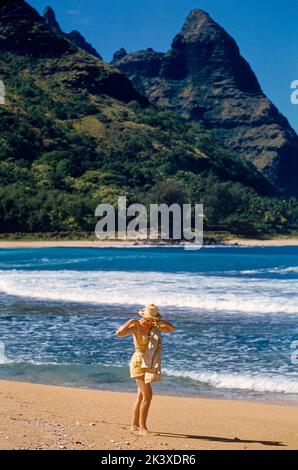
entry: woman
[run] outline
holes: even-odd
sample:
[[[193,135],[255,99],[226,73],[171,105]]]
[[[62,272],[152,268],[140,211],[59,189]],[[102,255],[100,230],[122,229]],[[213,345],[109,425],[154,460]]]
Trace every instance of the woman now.
[[[133,335],[135,350],[130,362],[130,377],[136,379],[138,390],[137,398],[133,410],[133,418],[131,432],[137,432],[142,435],[146,435],[150,434],[147,428],[147,417],[152,398],[152,388],[151,383],[160,380],[161,376],[161,355],[162,347],[161,332],[166,333],[175,332],[176,328],[170,323],[163,319],[157,308],[153,303],[138,311],[142,318],[141,320],[135,319],[131,319],[119,328],[116,335],[120,337],[127,336],[129,333]]]

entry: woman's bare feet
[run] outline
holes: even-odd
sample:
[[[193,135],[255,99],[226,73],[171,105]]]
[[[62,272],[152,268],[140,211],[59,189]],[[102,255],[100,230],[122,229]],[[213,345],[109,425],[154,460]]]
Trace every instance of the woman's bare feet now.
[[[139,435],[146,436],[152,436],[156,434],[152,432],[150,432],[147,428],[141,427],[140,427],[139,430]]]
[[[130,429],[131,432],[138,432],[139,430],[139,426],[135,425],[132,425]]]

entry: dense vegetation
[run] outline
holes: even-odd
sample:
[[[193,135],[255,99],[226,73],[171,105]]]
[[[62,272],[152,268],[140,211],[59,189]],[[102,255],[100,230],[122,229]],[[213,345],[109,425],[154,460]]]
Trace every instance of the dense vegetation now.
[[[117,195],[127,195],[128,203],[139,202],[166,202],[205,203],[205,227],[214,230],[227,230],[235,234],[253,235],[296,229],[298,224],[298,204],[295,198],[285,199],[276,193],[251,164],[226,149],[207,131],[175,114],[150,107],[142,108],[135,101],[128,105],[109,98],[93,96],[84,91],[75,93],[60,83],[44,79],[41,73],[42,65],[33,63],[26,56],[16,59],[12,54],[6,53],[1,58],[6,81],[7,103],[0,108],[0,231],[4,233],[27,232],[56,232],[93,231],[95,226],[94,208],[101,202],[116,203]]]

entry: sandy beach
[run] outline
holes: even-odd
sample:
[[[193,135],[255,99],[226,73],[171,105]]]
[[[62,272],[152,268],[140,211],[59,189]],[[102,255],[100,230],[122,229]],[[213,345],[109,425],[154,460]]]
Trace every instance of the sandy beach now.
[[[244,239],[237,238],[233,239],[230,239],[223,242],[224,245],[233,246],[237,245],[242,246],[263,246],[267,247],[274,246],[278,247],[279,246],[298,246],[298,238],[281,238],[265,240],[253,239]]]
[[[42,241],[0,241],[0,249],[21,248],[43,248],[62,247],[76,248],[74,247],[83,248],[89,248],[96,247],[100,248],[107,247],[115,247],[119,246],[124,247],[129,247],[139,245],[134,241],[124,241],[120,240],[110,241],[95,241],[81,240],[73,241],[69,240],[61,241],[46,241],[40,240]]]
[[[142,449],[217,449],[248,450],[255,449],[266,450],[271,449],[286,450],[298,448],[298,408],[261,403],[194,398],[154,396],[149,422],[150,429],[160,434],[148,437],[139,437],[130,433],[130,414],[134,398],[134,394],[58,387],[6,381],[0,381],[0,449]]]
[[[146,243],[142,241],[122,241],[124,240],[98,241],[79,240],[51,241],[42,240],[40,241],[0,241],[0,249],[23,248],[40,248],[63,247],[107,248],[112,247],[122,247],[145,246],[154,246],[154,243]],[[233,239],[226,240],[218,244],[229,246],[298,246],[298,238],[282,238],[266,240],[233,238]],[[161,243],[157,246],[180,246],[178,245],[169,245],[165,242]]]

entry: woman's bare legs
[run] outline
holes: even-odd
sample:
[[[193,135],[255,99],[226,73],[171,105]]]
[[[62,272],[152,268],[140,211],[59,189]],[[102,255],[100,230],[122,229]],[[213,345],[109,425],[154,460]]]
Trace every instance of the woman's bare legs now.
[[[140,412],[140,407],[143,397],[142,391],[140,387],[138,386],[137,398],[133,409],[133,420],[131,428],[131,431],[137,431],[139,430]]]
[[[136,379],[138,385],[138,389],[141,391],[142,397],[142,398],[139,409],[139,433],[145,435],[149,434],[149,431],[147,429],[147,418],[152,398],[152,388],[150,383],[145,385],[144,376],[141,377]]]

